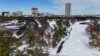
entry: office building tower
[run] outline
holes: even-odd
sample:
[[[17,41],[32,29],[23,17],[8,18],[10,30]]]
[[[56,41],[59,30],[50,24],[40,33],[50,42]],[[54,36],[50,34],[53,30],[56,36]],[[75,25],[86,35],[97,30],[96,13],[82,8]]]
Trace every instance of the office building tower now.
[[[17,11],[16,14],[17,12],[17,16],[22,16],[22,11]]]
[[[71,15],[71,3],[66,3],[65,8],[65,15],[66,17],[70,17]]]
[[[32,8],[32,15],[33,17],[37,17],[38,15],[38,8]]]

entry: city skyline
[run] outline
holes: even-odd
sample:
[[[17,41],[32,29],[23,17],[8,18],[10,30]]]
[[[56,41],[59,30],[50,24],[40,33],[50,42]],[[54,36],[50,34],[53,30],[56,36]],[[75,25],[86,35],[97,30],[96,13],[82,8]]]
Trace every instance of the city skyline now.
[[[72,0],[71,1],[69,0],[0,0],[0,5],[1,9],[0,7],[0,12],[5,11],[13,12],[16,11],[21,11],[25,14],[30,14],[28,15],[33,14],[31,12],[31,8],[34,7],[38,8],[39,10],[39,12],[47,12],[55,14],[63,14],[64,16],[65,12],[65,3],[66,3],[70,2],[72,5],[72,11],[71,9],[72,13],[71,11],[72,15],[74,14],[75,15],[79,14],[77,15],[84,14],[100,14],[100,2],[97,0],[94,1],[90,0],[89,1],[83,0],[85,1],[81,0],[83,1],[75,0],[76,1]]]

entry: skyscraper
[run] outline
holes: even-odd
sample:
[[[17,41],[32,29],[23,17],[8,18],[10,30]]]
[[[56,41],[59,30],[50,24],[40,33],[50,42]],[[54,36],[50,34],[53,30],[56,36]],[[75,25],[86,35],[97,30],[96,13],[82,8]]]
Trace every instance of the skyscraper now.
[[[22,16],[23,12],[22,14],[22,11],[17,11],[16,14],[17,12],[17,16]]]
[[[71,3],[66,3],[65,8],[65,15],[66,17],[70,17],[71,15]]]
[[[38,15],[38,8],[32,8],[32,16],[37,17]]]

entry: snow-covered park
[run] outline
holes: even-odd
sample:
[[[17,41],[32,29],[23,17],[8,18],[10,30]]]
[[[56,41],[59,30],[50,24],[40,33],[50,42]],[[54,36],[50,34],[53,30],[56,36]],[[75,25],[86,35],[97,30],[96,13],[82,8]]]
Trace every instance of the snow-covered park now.
[[[39,45],[36,41],[33,47],[32,45],[30,48],[30,45],[32,44],[26,43],[26,40],[23,40],[23,37],[21,36],[25,35],[25,30],[21,35],[17,35],[16,32],[13,32],[13,37],[16,37],[18,39],[21,39],[22,38],[22,41],[21,40],[19,41],[23,43],[22,44],[22,45],[19,46],[14,50],[16,54],[17,50],[21,51],[19,52],[25,52],[23,53],[27,54],[27,50],[30,49],[33,51],[35,50],[33,49],[37,49],[35,47],[44,49],[42,51],[44,54],[46,50],[47,51],[49,51],[47,52],[51,55],[49,56],[100,56],[100,52],[97,47],[93,47],[89,45],[90,39],[89,40],[90,35],[89,35],[87,31],[86,33],[86,29],[88,26],[88,24],[82,24],[80,23],[87,22],[85,23],[90,23],[90,20],[80,21],[75,21],[75,23],[71,23],[71,21],[69,21],[70,26],[68,28],[64,23],[64,21],[68,22],[65,20],[57,22],[57,20],[47,20],[47,22],[45,23],[49,23],[45,25],[50,25],[48,26],[50,27],[45,28],[43,37],[42,39],[47,43],[47,46],[44,46],[38,47]],[[22,26],[26,24],[26,22],[24,22],[18,23],[18,20],[11,20],[13,21],[4,22],[6,23],[1,23],[0,26],[1,27],[5,26],[5,29],[18,29]],[[63,28],[67,29],[63,32],[67,33],[67,35],[64,35],[57,44],[58,45],[54,48],[51,43],[52,43],[55,31],[56,31],[60,28],[62,29]],[[37,27],[41,29],[44,25],[44,23],[43,25],[40,21],[36,20],[35,21],[36,21],[38,25]],[[50,37],[47,39],[46,35]],[[35,25],[34,21],[33,23],[33,25]],[[37,37],[38,34],[34,33],[36,34]],[[32,39],[35,41],[37,40]],[[39,33],[41,31],[37,32]],[[49,34],[49,35],[46,34],[50,33]],[[26,35],[27,36],[28,32]],[[61,49],[58,48],[60,47]],[[32,32],[31,30],[30,32]],[[25,38],[27,39],[29,38]],[[50,44],[49,42],[50,40]],[[30,56],[32,56],[31,54]],[[59,26],[60,24],[60,27]]]

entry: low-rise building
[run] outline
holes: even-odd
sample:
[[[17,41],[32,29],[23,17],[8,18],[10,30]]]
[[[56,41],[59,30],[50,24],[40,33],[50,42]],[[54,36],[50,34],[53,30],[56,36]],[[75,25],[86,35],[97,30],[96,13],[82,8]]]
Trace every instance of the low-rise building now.
[[[8,12],[2,12],[2,16],[5,17],[9,17],[10,15],[10,13]]]

